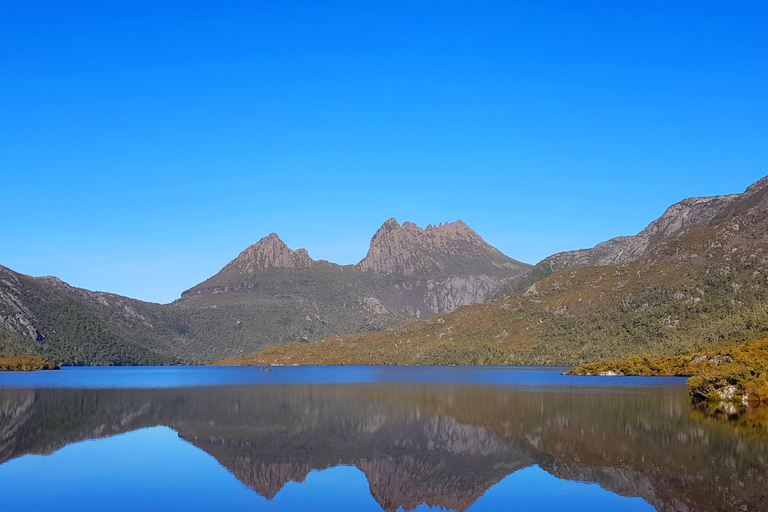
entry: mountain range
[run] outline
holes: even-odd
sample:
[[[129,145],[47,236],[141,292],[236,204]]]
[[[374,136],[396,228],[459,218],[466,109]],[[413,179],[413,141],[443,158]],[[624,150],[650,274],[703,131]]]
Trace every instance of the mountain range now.
[[[264,364],[574,364],[599,358],[708,348],[768,331],[768,236],[768,176],[754,183],[744,193],[682,200],[636,235],[613,238],[592,248],[555,254],[532,267],[502,254],[461,221],[420,228],[411,222],[386,221],[372,238],[367,256],[354,266],[313,259],[305,249],[292,250],[274,232],[250,246],[211,278],[184,292],[174,303],[163,305],[72,287],[54,277],[29,277],[0,266],[0,354],[32,353],[66,364],[191,364],[225,359],[231,363]]]
[[[420,228],[413,223],[387,220],[373,237],[366,257],[356,265],[341,265],[311,258],[306,249],[291,250],[274,232],[249,247],[210,279],[182,293],[179,300],[162,306],[112,294],[75,288],[54,277],[30,277],[0,266],[0,354],[33,353],[67,364],[168,364],[207,363],[218,359],[246,354],[270,344],[314,341],[331,335],[373,332],[395,327],[420,318],[447,313],[461,306],[486,301],[530,268],[495,249],[461,221]]]
[[[250,357],[228,363],[279,364],[519,364],[571,365],[599,359],[650,354],[673,354],[729,344],[752,337],[765,336],[768,328],[768,177],[756,182],[740,194],[687,199],[673,206],[636,236],[614,238],[589,249],[560,253],[547,258],[500,289],[494,301],[460,308],[449,314],[426,318],[400,328],[374,333],[331,337],[301,347],[294,344],[268,347]]]

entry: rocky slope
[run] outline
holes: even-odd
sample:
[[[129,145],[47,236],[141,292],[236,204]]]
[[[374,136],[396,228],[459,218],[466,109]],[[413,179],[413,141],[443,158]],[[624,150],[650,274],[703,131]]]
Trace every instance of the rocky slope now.
[[[160,305],[147,303],[112,294],[90,291],[73,287],[54,277],[33,277],[17,273],[0,265],[0,353],[12,354],[29,353],[42,356],[50,360],[72,364],[162,364],[183,361],[183,354],[189,346],[188,340],[174,331],[176,323]]]
[[[401,226],[392,218],[374,235],[368,256],[357,265],[341,265],[312,259],[305,249],[291,250],[274,232],[248,248],[213,277],[183,293],[180,299],[169,305],[151,304],[115,295],[74,288],[53,277],[32,278],[0,266],[0,354],[30,353],[68,364],[145,364],[200,363],[249,353],[268,344],[313,341],[330,335],[372,332],[402,325],[412,320],[452,311],[460,306],[485,301],[529,267],[501,254],[461,221],[422,229],[408,222]]]
[[[534,283],[558,272],[589,266],[603,266],[621,264],[637,261],[667,240],[680,237],[693,228],[706,225],[721,215],[730,204],[744,201],[743,193],[721,196],[688,198],[668,208],[662,216],[651,223],[635,236],[619,236],[598,244],[592,248],[558,253],[548,257],[537,264],[518,280],[499,293],[506,294],[524,289]],[[760,186],[759,182],[752,186]],[[744,194],[750,194],[749,190]]]

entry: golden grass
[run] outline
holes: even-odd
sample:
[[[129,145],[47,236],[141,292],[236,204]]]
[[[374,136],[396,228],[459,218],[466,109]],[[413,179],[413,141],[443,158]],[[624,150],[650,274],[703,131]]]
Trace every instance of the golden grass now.
[[[0,371],[25,371],[48,370],[59,369],[59,365],[47,361],[38,357],[21,355],[21,356],[0,357]]]
[[[567,373],[577,375],[600,375],[610,372],[617,375],[663,376],[688,376],[687,384],[693,399],[715,401],[726,400],[756,402],[768,402],[768,340],[759,340],[708,351],[670,357],[659,356],[633,357],[587,363],[578,366]]]

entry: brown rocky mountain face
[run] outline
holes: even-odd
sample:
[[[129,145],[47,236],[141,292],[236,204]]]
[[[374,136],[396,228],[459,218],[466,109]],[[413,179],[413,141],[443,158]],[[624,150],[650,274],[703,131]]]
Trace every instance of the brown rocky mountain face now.
[[[222,272],[247,274],[251,275],[256,272],[274,268],[296,269],[309,268],[318,263],[312,259],[306,249],[291,250],[274,232],[267,236],[245,250],[234,260],[224,268]]]
[[[34,278],[0,267],[0,346],[0,353],[31,353],[69,364],[131,364],[200,363],[250,353],[267,344],[311,341],[332,335],[379,331],[490,299],[499,289],[530,267],[498,252],[461,221],[421,229],[411,223],[400,224],[390,218],[374,236],[368,256],[358,264],[343,266],[321,260],[313,260],[305,249],[291,250],[274,232],[248,248],[213,277],[183,293],[180,299],[169,305],[151,304],[115,295],[74,288],[54,278]]]
[[[305,249],[291,250],[273,233],[247,249],[214,276],[184,293],[174,307],[187,311],[216,309],[216,316],[228,315],[239,328],[237,334],[217,334],[231,350],[247,353],[250,346],[284,342],[317,340],[330,335],[376,331],[401,325],[411,320],[451,311],[461,306],[488,300],[502,287],[530,267],[506,256],[488,244],[464,223],[460,221],[422,229],[411,223],[400,224],[391,218],[374,235],[367,257],[356,265],[341,265],[312,259]],[[237,337],[246,337],[249,342],[237,344]]]
[[[462,221],[437,225],[429,225],[424,230],[409,221],[400,225],[394,217],[386,221],[373,237],[368,254],[357,266],[361,270],[410,276],[451,273],[456,274],[468,273],[506,276],[511,271],[519,271],[527,266],[508,257],[488,244]]]

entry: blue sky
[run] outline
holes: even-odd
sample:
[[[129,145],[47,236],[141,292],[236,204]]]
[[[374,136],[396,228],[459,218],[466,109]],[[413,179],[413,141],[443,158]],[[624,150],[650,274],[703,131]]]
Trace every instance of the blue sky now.
[[[57,2],[4,0],[0,5],[0,212],[4,221],[0,264],[31,275],[56,275],[77,286],[165,303],[216,272],[248,245],[274,230],[293,248],[306,247],[313,257],[351,264],[364,257],[372,234],[389,216],[423,225],[461,219],[508,255],[532,264],[554,252],[590,246],[612,236],[636,233],[676,201],[691,196],[739,192],[768,172],[768,5],[764,2],[707,2],[511,1],[145,2]]]

